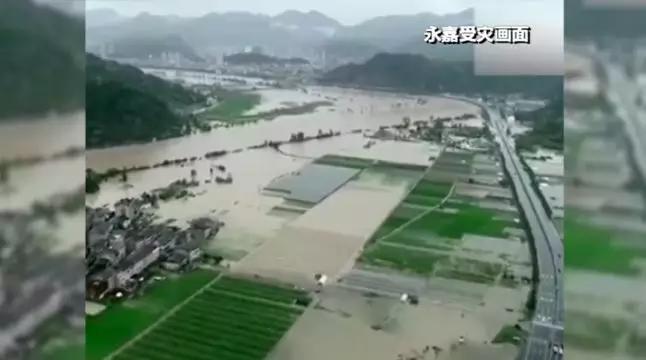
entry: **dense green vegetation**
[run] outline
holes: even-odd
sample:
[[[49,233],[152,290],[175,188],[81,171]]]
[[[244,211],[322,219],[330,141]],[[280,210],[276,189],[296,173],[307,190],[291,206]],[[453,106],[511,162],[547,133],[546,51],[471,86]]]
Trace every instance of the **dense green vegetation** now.
[[[200,115],[200,118],[217,120],[232,121],[242,117],[244,113],[259,104],[261,99],[259,94],[239,91],[235,91],[223,89],[218,89],[214,94],[218,99],[218,104]]]
[[[84,69],[83,50],[85,45],[84,38],[84,25],[81,19],[70,17],[47,7],[38,6],[27,0],[3,0],[0,6],[0,67],[2,71],[0,78],[0,120],[20,116],[28,116],[42,114],[53,110],[62,111],[81,109],[84,104]]]
[[[527,113],[520,113],[515,116],[517,120],[531,127],[532,130],[517,137],[516,142],[518,149],[531,151],[538,147],[562,151],[564,146],[564,133],[563,96],[549,102],[546,107]]]
[[[112,81],[103,83],[88,82],[87,86],[86,133],[86,143],[89,148],[116,145],[125,143],[142,142],[150,141],[156,138],[161,139],[184,135],[189,132],[184,120],[179,116],[173,113],[166,104],[153,95],[132,88],[121,82]]]
[[[103,60],[88,53],[87,59],[86,104],[86,143],[89,148],[150,141],[154,139],[163,139],[185,135],[192,131],[190,117],[179,115],[187,108],[205,100],[203,96],[156,77],[146,74],[134,67]]]
[[[217,273],[209,271],[196,271],[177,278],[171,278],[154,283],[147,289],[142,297],[121,303],[111,305],[101,313],[95,316],[86,317],[86,360],[98,360],[102,359],[117,349],[156,321],[161,316],[186,299],[215,278]]]
[[[506,343],[517,344],[525,338],[526,332],[521,329],[518,325],[507,325],[502,328],[496,335],[492,341],[492,343],[496,344],[501,343]]]
[[[188,90],[181,85],[166,81],[158,77],[146,74],[136,67],[102,59],[94,55],[87,53],[87,79],[89,83],[95,83],[100,84],[104,83],[117,82],[123,83],[127,86],[136,90],[153,95],[160,100],[168,105],[172,110],[182,109],[205,101],[205,97],[198,93]]]
[[[239,279],[222,278],[201,292],[133,344],[117,355],[114,360],[148,359],[153,360],[188,359],[204,360],[213,359],[250,360],[263,359],[302,313],[307,302],[302,303],[298,300],[308,298],[304,292]]]
[[[545,97],[562,90],[562,77],[558,76],[475,76],[473,62],[431,60],[421,55],[379,53],[363,64],[351,64],[341,66],[325,74],[320,80],[323,84],[334,84],[359,87],[384,88],[408,92],[429,93],[441,93],[448,92],[466,94],[495,93],[504,94],[520,92],[524,94]]]

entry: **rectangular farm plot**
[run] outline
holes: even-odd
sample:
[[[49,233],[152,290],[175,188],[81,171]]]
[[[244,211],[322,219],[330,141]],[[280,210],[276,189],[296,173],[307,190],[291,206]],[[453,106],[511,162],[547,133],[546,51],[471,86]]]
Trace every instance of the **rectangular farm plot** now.
[[[516,227],[515,223],[502,220],[495,219],[496,213],[486,209],[482,209],[472,205],[464,204],[456,205],[455,211],[448,212],[442,211],[433,211],[421,218],[417,221],[409,225],[409,229],[422,230],[426,230],[443,237],[460,238],[465,234],[475,234],[496,237],[505,237],[503,229],[510,227]]]
[[[434,275],[440,277],[441,277],[479,283],[492,284],[496,281],[497,277],[503,272],[503,265],[499,263],[493,263],[474,259],[458,258],[454,257],[447,261],[444,261],[440,264],[438,264],[437,270]]]
[[[404,271],[410,271],[421,274],[431,274],[435,268],[435,264],[440,260],[446,258],[446,255],[435,253],[431,251],[422,251],[381,243],[377,243],[365,250],[360,259],[364,263],[376,266],[383,266]]]
[[[417,231],[409,229],[404,229],[399,232],[393,233],[389,236],[382,238],[381,243],[403,245],[411,247],[417,247],[425,249],[431,249],[443,251],[451,251],[457,246],[461,244],[460,239],[441,237],[429,232]]]
[[[189,301],[112,359],[117,360],[133,360],[137,359],[156,360],[194,359],[199,360],[255,360],[264,359],[285,333],[304,311],[310,299],[305,292],[295,289],[276,286],[244,279],[224,277],[204,289]]]
[[[442,198],[449,194],[449,193],[453,184],[449,183],[438,182],[424,179],[418,183],[412,191],[411,194],[416,195],[421,195],[429,197]]]
[[[326,155],[319,158],[314,161],[315,164],[328,165],[350,168],[355,169],[365,169],[372,166],[375,162],[374,160],[359,158],[336,155]]]
[[[265,189],[268,190],[284,193],[284,199],[295,201],[302,203],[316,204],[335,191],[346,183],[358,174],[359,170],[350,168],[341,167],[318,164],[307,164],[296,172],[281,177],[273,180]]]
[[[86,321],[86,335],[88,340],[85,345],[85,359],[90,360],[98,360],[104,358],[151,325],[155,323],[159,318],[213,280],[219,275],[216,271],[199,270],[174,278],[169,278],[162,281],[155,282],[145,289],[144,296],[118,304],[113,304],[96,316],[87,316]]]

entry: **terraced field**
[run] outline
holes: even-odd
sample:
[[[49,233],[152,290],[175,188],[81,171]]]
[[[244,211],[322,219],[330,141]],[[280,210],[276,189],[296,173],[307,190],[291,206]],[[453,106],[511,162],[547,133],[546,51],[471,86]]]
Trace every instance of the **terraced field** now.
[[[250,360],[263,359],[272,349],[305,309],[309,302],[309,297],[302,291],[236,278],[224,277],[202,289],[187,302],[173,312],[138,339],[113,357],[114,360],[169,360],[184,359],[207,360]]]

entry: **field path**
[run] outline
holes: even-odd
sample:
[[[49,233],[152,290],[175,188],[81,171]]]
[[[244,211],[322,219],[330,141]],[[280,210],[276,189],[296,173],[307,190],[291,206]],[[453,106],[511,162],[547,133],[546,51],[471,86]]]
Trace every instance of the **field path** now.
[[[214,279],[210,281],[201,288],[180,303],[176,305],[169,311],[149,326],[127,342],[120,347],[104,358],[104,360],[111,360],[120,353],[140,339],[144,336],[159,324],[171,316],[187,303],[217,281],[224,275],[220,272]]]

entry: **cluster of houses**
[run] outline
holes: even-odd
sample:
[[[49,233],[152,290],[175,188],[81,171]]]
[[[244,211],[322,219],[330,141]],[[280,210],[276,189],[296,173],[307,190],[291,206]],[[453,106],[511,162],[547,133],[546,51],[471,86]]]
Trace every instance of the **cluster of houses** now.
[[[218,221],[210,218],[199,218],[192,221],[186,229],[164,224],[155,223],[150,203],[146,198],[121,199],[112,210],[107,208],[86,208],[86,269],[86,294],[89,299],[99,300],[117,293],[131,293],[138,289],[145,276],[146,271],[154,264],[171,271],[178,271],[194,265],[202,256],[201,246],[217,233],[222,224]]]

